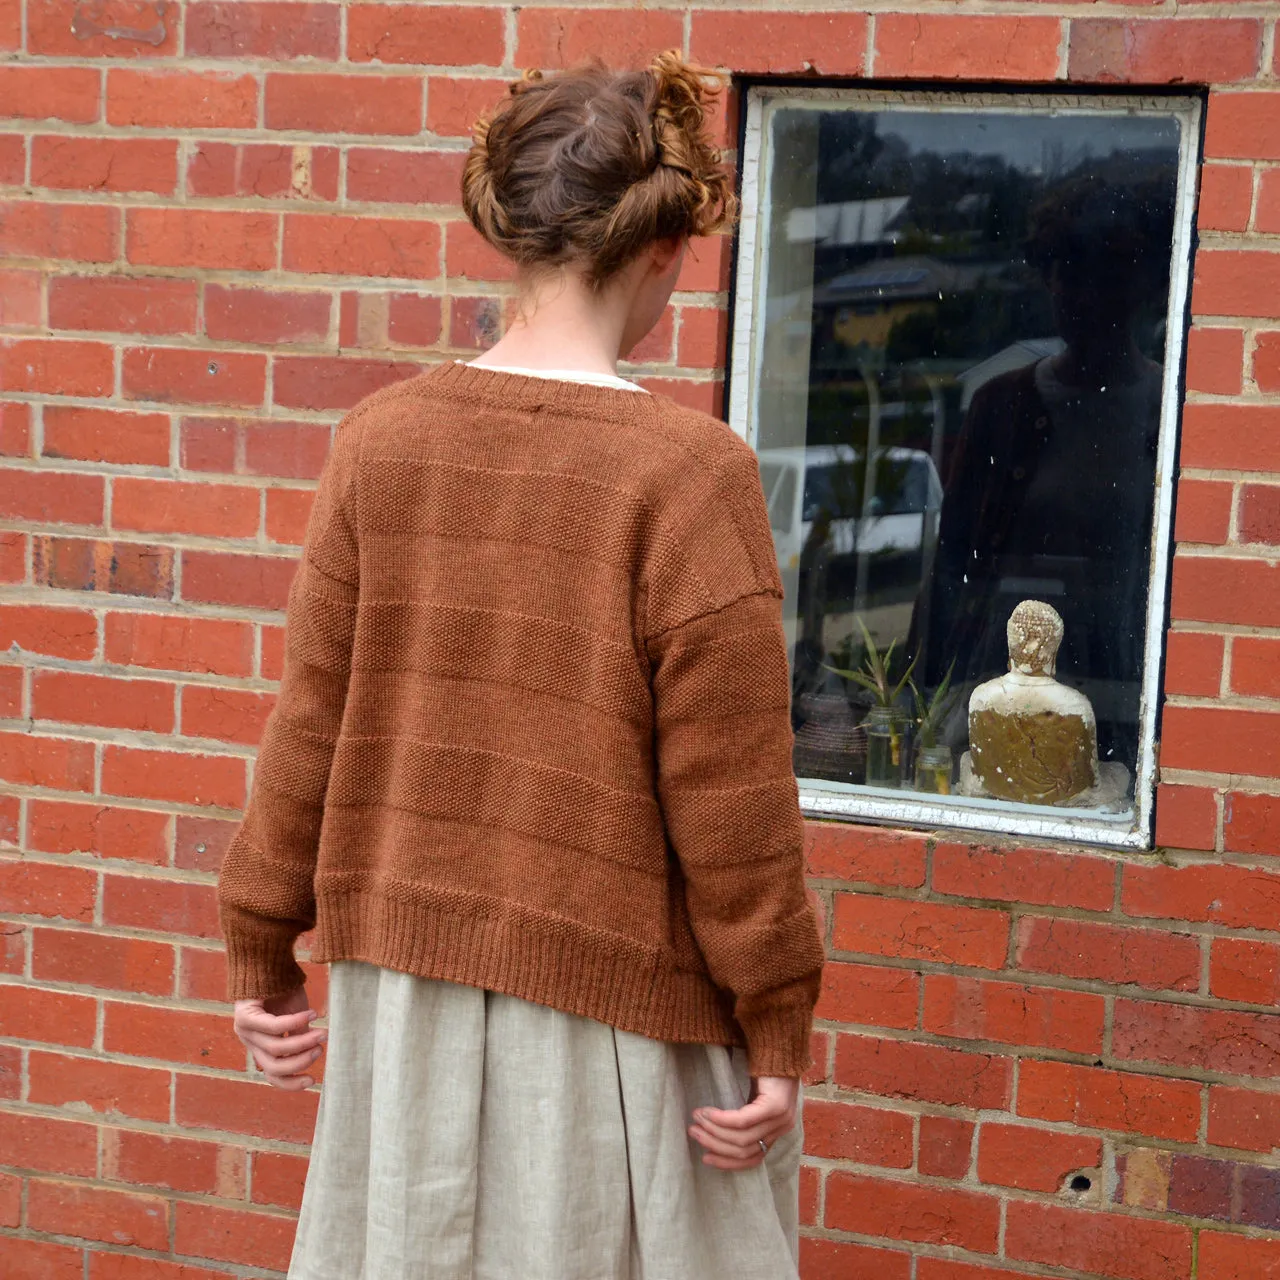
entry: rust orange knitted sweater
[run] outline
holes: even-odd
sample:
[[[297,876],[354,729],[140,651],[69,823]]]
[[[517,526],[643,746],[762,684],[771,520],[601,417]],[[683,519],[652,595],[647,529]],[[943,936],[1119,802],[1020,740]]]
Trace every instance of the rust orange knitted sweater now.
[[[798,1075],[805,1069],[823,951],[802,878],[802,825],[792,768],[788,670],[780,619],[780,585],[754,454],[722,424],[659,396],[449,364],[371,396],[343,421],[322,480],[288,607],[285,668],[278,702],[264,732],[247,813],[224,861],[219,890],[233,998],[268,997],[301,984],[293,941],[314,926],[313,955],[324,961],[350,959],[507,993],[665,1041],[745,1044],[753,1075]]]

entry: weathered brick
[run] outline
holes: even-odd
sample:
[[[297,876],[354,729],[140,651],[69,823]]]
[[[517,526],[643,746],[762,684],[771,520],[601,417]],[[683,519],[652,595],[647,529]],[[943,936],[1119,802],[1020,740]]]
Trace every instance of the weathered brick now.
[[[806,826],[806,862],[810,876],[885,886],[920,888],[925,882],[927,842],[924,836],[913,833],[869,828],[851,828],[846,825],[827,822],[808,822]]]
[[[1009,918],[1006,912],[839,892],[835,897],[833,942],[837,950],[997,969],[1003,966],[1008,948]]]
[[[1062,28],[1058,18],[1033,16],[1016,17],[965,15],[885,13],[878,16],[875,33],[875,75],[890,77],[993,80],[1053,80],[1057,75]]]
[[[844,963],[832,960],[824,966],[821,991],[816,1011],[817,1017],[860,1026],[878,1026],[912,1029],[918,1024],[920,976],[910,970]]]
[[[1002,1108],[1008,1105],[1012,1081],[1012,1060],[998,1055],[965,1052],[936,1046],[847,1034],[837,1036],[835,1079],[839,1086],[864,1092],[975,1109]]]
[[[1224,802],[1224,848],[1233,852],[1277,854],[1275,835],[1280,829],[1280,797],[1263,794],[1250,794],[1234,790],[1226,796]]]
[[[931,973],[924,981],[923,1029],[941,1036],[1027,1046],[1032,1045],[1092,1055],[1102,1049],[1105,1014],[1104,999],[1099,995]]]
[[[1000,1203],[995,1197],[964,1190],[955,1190],[876,1178],[836,1170],[827,1179],[825,1225],[841,1230],[892,1239],[961,1247],[978,1252],[995,1253],[999,1231]]]
[[[921,1174],[959,1180],[967,1173],[971,1162],[975,1126],[973,1122],[948,1116],[920,1115],[918,1167]]]
[[[1016,937],[1016,965],[1023,970],[1122,985],[1132,984],[1154,989],[1197,991],[1200,972],[1200,944],[1193,936],[1158,930],[1147,930],[1055,917],[1027,916],[1018,921]]]
[[[336,60],[340,53],[341,9],[336,3],[245,2],[225,3],[220,0],[197,0],[186,8],[185,52],[188,56],[218,58],[259,58],[281,61],[299,58]]]
[[[365,3],[348,10],[347,54],[352,63],[373,62],[388,64],[463,65],[502,65],[505,52],[504,12],[499,8],[432,5]]]
[[[1076,1269],[1118,1280],[1184,1280],[1191,1272],[1192,1230],[1182,1225],[1138,1217],[1065,1208],[1050,1204],[1010,1201],[1006,1226],[1005,1251],[1010,1258],[1045,1265]]]
[[[867,15],[857,12],[803,12],[717,11],[694,11],[690,40],[691,57],[706,64],[731,68],[735,73],[861,75],[865,71],[868,29]]]
[[[1257,71],[1262,35],[1261,22],[1255,18],[1194,20],[1179,15],[1176,20],[1150,19],[1074,19],[1071,24],[1068,75],[1072,80],[1164,83],[1203,82],[1225,83],[1248,79]]]
[[[804,1108],[805,1149],[807,1153],[824,1158],[852,1160],[861,1163],[904,1169],[911,1166],[914,1122],[912,1116],[900,1112],[811,1098],[806,1100]]]
[[[1102,1155],[1102,1142],[1096,1138],[1073,1135],[1031,1126],[988,1122],[982,1125],[979,1134],[977,1170],[979,1180],[985,1183],[1053,1194],[1059,1191],[1067,1175],[1079,1170],[1099,1167]]]

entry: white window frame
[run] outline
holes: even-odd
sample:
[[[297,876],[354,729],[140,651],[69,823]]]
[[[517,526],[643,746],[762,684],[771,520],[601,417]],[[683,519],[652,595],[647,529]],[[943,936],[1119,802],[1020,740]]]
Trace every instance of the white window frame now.
[[[938,112],[995,112],[1012,114],[1171,115],[1180,121],[1179,162],[1173,236],[1146,626],[1133,814],[1110,819],[1085,809],[1050,809],[975,798],[928,798],[924,795],[814,779],[800,779],[801,806],[807,814],[932,828],[941,827],[1141,849],[1150,848],[1157,761],[1156,729],[1163,655],[1172,526],[1172,502],[1181,402],[1181,380],[1201,131],[1201,99],[1195,96],[1113,95],[1049,92],[896,91],[861,88],[756,85],[747,87],[744,140],[739,159],[742,181],[733,327],[730,342],[729,425],[754,448],[757,434],[757,369],[763,347],[763,325],[756,326],[756,282],[768,280],[768,246],[763,235],[770,198],[766,148],[770,118],[777,109],[803,104],[827,110],[927,109]]]

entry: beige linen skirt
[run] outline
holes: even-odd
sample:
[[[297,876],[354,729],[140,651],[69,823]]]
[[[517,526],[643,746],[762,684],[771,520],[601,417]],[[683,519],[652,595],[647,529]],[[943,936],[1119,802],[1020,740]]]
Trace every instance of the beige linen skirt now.
[[[686,1131],[692,1109],[704,1104],[726,1109],[742,1105],[748,1083],[742,1053],[717,1046],[666,1044],[504,995],[346,961],[331,968],[329,1044],[316,1133],[289,1280],[795,1280],[800,1127],[775,1144],[764,1167],[727,1173],[704,1166]]]

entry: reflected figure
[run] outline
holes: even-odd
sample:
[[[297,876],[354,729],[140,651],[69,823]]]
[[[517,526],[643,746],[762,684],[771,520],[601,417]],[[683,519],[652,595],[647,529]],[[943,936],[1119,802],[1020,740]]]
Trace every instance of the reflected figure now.
[[[1028,254],[1048,288],[1062,350],[989,380],[975,392],[951,460],[943,503],[925,647],[926,679],[935,683],[954,658],[957,682],[971,687],[1005,668],[1005,621],[1018,601],[1030,595],[1051,602],[1064,621],[1061,664],[1096,709],[1100,757],[1133,766],[1136,750],[1162,370],[1137,347],[1132,326],[1140,309],[1163,296],[1167,281],[1154,250],[1168,243],[1168,230],[1157,230],[1159,197],[1150,201],[1092,175],[1058,187],[1034,212]],[[965,733],[962,717],[947,734],[957,745]]]

